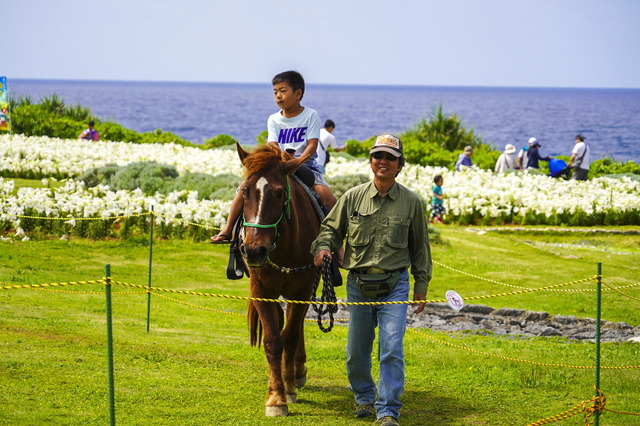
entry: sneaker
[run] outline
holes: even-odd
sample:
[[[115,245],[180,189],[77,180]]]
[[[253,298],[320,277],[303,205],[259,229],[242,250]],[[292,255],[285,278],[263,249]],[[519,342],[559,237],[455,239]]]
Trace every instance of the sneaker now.
[[[375,404],[372,403],[368,404],[359,404],[356,409],[355,411],[355,415],[359,418],[369,417],[374,415],[375,413],[374,405]]]
[[[376,425],[381,426],[399,426],[397,419],[391,416],[385,416],[377,420]]]

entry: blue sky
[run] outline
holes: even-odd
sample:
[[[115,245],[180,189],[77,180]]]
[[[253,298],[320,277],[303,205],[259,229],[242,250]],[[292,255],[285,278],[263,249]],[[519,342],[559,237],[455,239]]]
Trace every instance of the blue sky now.
[[[268,82],[273,75],[286,69],[298,69],[309,83],[462,86],[599,87],[640,88],[640,1],[632,0],[393,0],[326,0],[313,2],[306,0],[182,0],[177,2],[165,0],[13,0],[2,6],[4,40],[0,46],[0,74],[13,78],[234,82]]]

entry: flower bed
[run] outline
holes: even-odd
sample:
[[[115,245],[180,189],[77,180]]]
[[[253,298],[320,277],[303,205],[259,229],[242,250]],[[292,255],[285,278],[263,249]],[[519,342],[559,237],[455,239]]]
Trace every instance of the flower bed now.
[[[57,235],[71,234],[101,238],[111,236],[126,236],[148,227],[150,210],[153,205],[159,235],[164,236],[204,238],[212,233],[208,228],[218,228],[224,223],[230,200],[198,200],[195,191],[183,191],[146,196],[140,191],[112,191],[107,187],[88,188],[72,179],[87,170],[109,164],[125,165],[132,162],[151,161],[175,166],[180,173],[192,172],[241,175],[242,169],[235,151],[222,149],[208,150],[171,144],[137,144],[103,141],[96,142],[15,135],[0,136],[0,174],[6,177],[51,178],[69,178],[61,188],[22,188],[13,194],[13,181],[0,178],[0,227],[21,236],[39,232]],[[640,182],[625,178],[618,179],[598,178],[583,182],[561,180],[535,174],[523,173],[500,175],[473,168],[458,173],[442,168],[407,165],[398,177],[398,181],[415,191],[429,204],[434,175],[441,174],[444,178],[445,203],[448,221],[464,224],[486,224],[501,223],[563,225],[640,225]],[[327,179],[357,173],[370,174],[367,160],[349,160],[336,156],[327,167]]]

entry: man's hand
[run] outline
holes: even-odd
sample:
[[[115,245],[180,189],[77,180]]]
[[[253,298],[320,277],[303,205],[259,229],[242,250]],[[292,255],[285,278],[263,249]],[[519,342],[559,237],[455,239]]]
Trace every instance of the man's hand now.
[[[417,314],[421,313],[424,309],[425,307],[425,303],[423,302],[418,304],[414,303],[413,306],[418,305],[418,306],[413,313],[413,314]],[[413,300],[416,301],[424,301],[426,300],[426,296],[427,295],[415,293],[414,296]]]
[[[316,254],[314,258],[314,262],[315,266],[320,267],[321,267],[323,263],[323,259],[324,255],[328,255],[331,260],[332,257],[331,252],[327,250],[321,250]]]

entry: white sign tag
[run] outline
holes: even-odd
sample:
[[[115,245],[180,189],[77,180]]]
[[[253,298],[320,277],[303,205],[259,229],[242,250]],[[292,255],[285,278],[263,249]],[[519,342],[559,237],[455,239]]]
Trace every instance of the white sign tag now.
[[[456,292],[452,290],[450,290],[446,292],[446,298],[451,308],[455,310],[460,310],[463,308],[464,304],[463,298]]]

